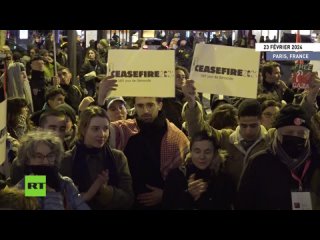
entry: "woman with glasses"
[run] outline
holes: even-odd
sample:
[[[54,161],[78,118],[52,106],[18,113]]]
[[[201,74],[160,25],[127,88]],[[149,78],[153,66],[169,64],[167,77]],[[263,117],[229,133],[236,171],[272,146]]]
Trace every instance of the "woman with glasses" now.
[[[164,98],[163,101],[163,105],[162,110],[169,121],[173,123],[180,129],[182,129],[182,125],[184,121],[182,115],[181,116],[182,108],[183,106],[186,101],[185,97],[182,91],[182,86],[189,77],[189,71],[184,67],[180,66],[176,66],[175,71],[175,98]],[[197,100],[199,100],[198,97]]]
[[[280,103],[273,100],[265,100],[261,105],[262,110],[261,123],[266,129],[268,129],[272,127],[275,117],[277,116],[281,108],[281,104]]]
[[[40,205],[40,209],[47,210],[88,210],[90,209],[81,197],[77,188],[71,179],[60,174],[58,170],[60,162],[64,155],[64,149],[60,138],[56,136],[53,132],[35,131],[34,132],[30,132],[21,138],[21,143],[16,161],[18,167],[12,169],[12,174],[15,174],[15,170],[22,169],[24,174],[23,178],[18,183],[16,186],[23,189],[25,188],[25,176],[30,175],[35,175],[46,176],[46,197],[37,197]]]

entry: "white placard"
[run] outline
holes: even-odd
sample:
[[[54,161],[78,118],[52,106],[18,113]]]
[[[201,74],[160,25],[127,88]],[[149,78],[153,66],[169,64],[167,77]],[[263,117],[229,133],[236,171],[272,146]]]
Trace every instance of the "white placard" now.
[[[97,38],[97,30],[86,30],[86,46],[87,48],[91,45],[89,43],[90,41],[91,40],[95,40],[96,42]]]
[[[195,80],[195,84],[197,91],[207,93],[221,94],[229,96],[234,96],[248,98],[257,98],[257,88],[259,72],[259,65],[260,53],[255,51],[254,49],[241,48],[207,44],[197,44],[193,58],[190,75],[191,79]]]
[[[112,91],[112,96],[123,96],[156,97],[175,97],[175,60],[174,51],[144,50],[122,50],[116,49],[114,50],[109,50],[108,57],[108,76],[113,76],[117,81],[118,87],[116,91]]]

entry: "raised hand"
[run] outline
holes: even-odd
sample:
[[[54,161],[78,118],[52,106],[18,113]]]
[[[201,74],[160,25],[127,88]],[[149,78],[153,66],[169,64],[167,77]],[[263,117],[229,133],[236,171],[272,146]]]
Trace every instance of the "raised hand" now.
[[[182,91],[190,106],[190,107],[194,107],[195,105],[196,89],[194,85],[194,80],[187,79],[182,85]]]
[[[105,100],[110,94],[112,90],[116,90],[118,86],[117,81],[118,80],[113,79],[113,77],[112,76],[108,76],[101,80],[99,84],[98,101],[98,105],[100,106],[104,105]]]

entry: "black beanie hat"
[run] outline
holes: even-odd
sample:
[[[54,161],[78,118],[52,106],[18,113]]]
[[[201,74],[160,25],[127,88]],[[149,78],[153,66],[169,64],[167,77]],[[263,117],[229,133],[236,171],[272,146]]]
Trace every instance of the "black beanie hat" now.
[[[279,114],[275,120],[274,125],[275,128],[278,128],[286,126],[303,126],[309,129],[310,129],[310,124],[309,120],[308,120],[305,112],[301,107],[300,105],[289,104],[282,108]]]

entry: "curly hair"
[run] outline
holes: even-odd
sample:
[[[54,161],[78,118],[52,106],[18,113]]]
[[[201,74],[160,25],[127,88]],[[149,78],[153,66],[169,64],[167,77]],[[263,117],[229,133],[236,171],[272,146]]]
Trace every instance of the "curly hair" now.
[[[17,156],[17,162],[21,165],[23,166],[34,156],[36,147],[40,144],[38,143],[43,143],[47,145],[55,154],[55,158],[54,165],[58,167],[64,155],[64,150],[63,145],[61,140],[54,132],[48,131],[36,130],[38,131],[33,131],[29,132],[21,138],[20,145]]]

